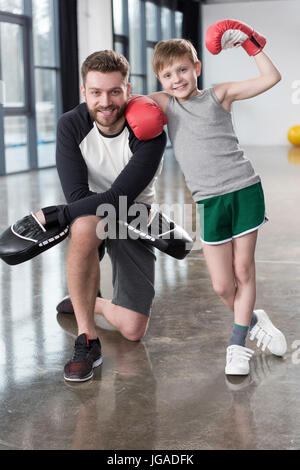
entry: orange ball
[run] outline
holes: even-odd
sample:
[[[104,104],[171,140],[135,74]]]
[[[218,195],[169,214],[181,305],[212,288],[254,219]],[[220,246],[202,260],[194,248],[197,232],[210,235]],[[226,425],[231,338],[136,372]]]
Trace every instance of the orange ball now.
[[[291,127],[288,132],[287,136],[290,143],[297,146],[300,145],[300,125],[296,125],[296,126]]]

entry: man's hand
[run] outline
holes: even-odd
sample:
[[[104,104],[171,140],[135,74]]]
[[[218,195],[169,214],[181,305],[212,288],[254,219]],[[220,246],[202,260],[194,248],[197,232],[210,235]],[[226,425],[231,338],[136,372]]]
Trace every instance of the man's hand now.
[[[45,226],[46,224],[46,222],[44,214],[42,210],[39,210],[38,212],[34,214],[35,216],[42,225]]]

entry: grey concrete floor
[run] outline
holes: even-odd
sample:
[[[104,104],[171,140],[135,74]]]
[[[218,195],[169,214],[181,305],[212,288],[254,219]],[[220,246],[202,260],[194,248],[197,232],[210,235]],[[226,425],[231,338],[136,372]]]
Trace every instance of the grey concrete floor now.
[[[73,316],[56,315],[55,305],[67,292],[64,263],[67,247],[67,241],[29,262],[12,267],[0,262],[0,449],[66,449],[130,450],[245,449],[300,449],[300,152],[286,147],[250,147],[245,150],[262,178],[270,222],[260,230],[256,256],[257,268],[257,308],[264,308],[287,337],[288,351],[283,359],[261,352],[251,341],[246,344],[255,350],[249,376],[232,378],[224,376],[225,352],[232,327],[232,315],[213,292],[201,250],[194,250],[186,260],[178,261],[158,252],[156,274],[156,298],[147,335],[141,343],[132,343],[122,338],[118,332],[98,329],[103,348],[104,364],[95,370],[94,380],[80,384],[66,383],[63,378],[63,366],[71,357],[77,325]],[[32,210],[64,201],[55,169],[0,178],[1,213],[0,230]],[[166,155],[164,169],[158,183],[159,203],[192,202],[177,166],[168,150]],[[109,262],[106,256],[102,266],[101,288],[105,297],[111,294],[111,272]]]

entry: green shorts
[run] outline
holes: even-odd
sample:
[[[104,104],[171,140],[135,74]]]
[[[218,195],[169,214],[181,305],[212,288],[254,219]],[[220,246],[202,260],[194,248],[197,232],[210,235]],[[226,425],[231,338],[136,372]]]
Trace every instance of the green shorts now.
[[[198,211],[200,215],[201,241],[210,245],[225,243],[235,238],[246,234],[256,230],[263,224],[268,221],[265,212],[265,206],[263,189],[261,183],[259,182],[255,184],[237,191],[226,194],[205,199],[197,202]]]

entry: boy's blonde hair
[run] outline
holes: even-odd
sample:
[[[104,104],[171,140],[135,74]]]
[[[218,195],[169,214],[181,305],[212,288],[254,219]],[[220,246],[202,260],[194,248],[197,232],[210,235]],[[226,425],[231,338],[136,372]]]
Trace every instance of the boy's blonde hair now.
[[[199,61],[196,50],[192,43],[188,40],[184,39],[171,39],[169,40],[161,41],[156,44],[152,61],[153,69],[157,76],[165,66],[170,65],[174,62],[174,60],[186,55],[190,58],[191,62],[195,65]]]

